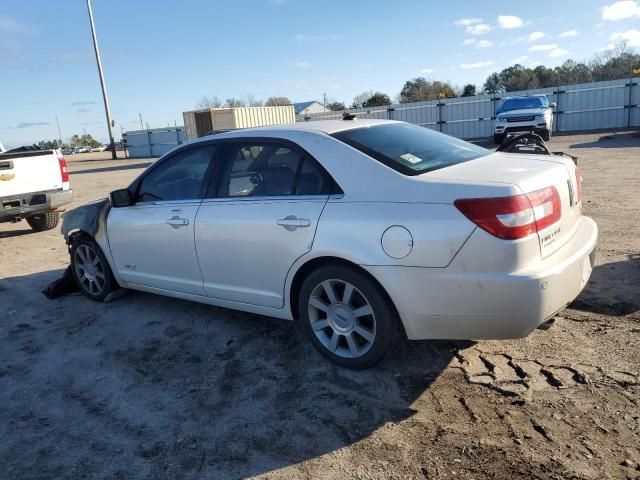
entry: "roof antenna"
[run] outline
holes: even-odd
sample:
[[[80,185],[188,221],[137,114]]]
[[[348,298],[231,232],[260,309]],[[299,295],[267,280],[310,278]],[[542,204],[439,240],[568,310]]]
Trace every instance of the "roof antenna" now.
[[[347,112],[345,111],[343,114],[342,119],[345,120],[352,120],[356,119],[356,114]]]

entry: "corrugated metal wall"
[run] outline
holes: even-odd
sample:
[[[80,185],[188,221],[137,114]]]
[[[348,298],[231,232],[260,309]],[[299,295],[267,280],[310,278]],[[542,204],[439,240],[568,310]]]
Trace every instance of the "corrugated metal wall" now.
[[[133,158],[138,157],[158,157],[162,155],[180,144],[187,142],[186,132],[184,127],[169,127],[167,128],[161,128],[145,130],[128,131],[123,134],[123,139],[126,139],[127,143],[128,155]]]
[[[556,102],[553,132],[567,132],[634,127],[640,126],[640,78],[634,78],[514,92],[510,92],[502,98],[485,95],[411,103],[397,104],[380,107],[349,109],[348,112],[356,114],[360,118],[379,118],[405,121],[440,131],[461,138],[479,138],[491,136],[493,132],[496,112],[501,105],[504,97],[509,96],[545,94],[550,102]],[[342,112],[323,112],[309,115],[309,120],[338,119],[342,117]],[[298,118],[298,122],[306,120]]]

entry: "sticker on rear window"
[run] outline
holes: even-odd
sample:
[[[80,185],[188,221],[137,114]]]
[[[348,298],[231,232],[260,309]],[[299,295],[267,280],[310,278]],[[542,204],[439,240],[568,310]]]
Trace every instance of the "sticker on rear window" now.
[[[421,163],[422,159],[410,153],[407,153],[402,155],[399,157],[413,164]]]

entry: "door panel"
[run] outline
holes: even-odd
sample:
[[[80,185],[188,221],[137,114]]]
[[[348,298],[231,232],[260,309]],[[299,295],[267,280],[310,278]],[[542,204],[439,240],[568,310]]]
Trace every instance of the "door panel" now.
[[[329,195],[316,195],[307,197],[261,197],[238,199],[221,199],[205,200],[197,214],[195,233],[196,248],[204,281],[205,294],[214,298],[282,309],[284,305],[283,293],[286,276],[291,265],[301,256],[311,249],[319,217]]]
[[[178,202],[168,205],[140,204],[129,207],[110,209],[107,227],[109,243],[118,273],[124,281],[141,285],[197,295],[204,295],[203,282],[195,250],[194,239],[194,227],[196,214],[200,205],[200,201],[183,203]]]

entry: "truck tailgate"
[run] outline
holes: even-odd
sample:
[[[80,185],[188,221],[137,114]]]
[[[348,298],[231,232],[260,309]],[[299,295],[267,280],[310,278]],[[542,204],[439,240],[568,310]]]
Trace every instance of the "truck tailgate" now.
[[[36,152],[27,152],[0,154],[0,197],[14,196],[25,193],[62,189],[63,185],[58,158],[54,151],[38,151]]]

